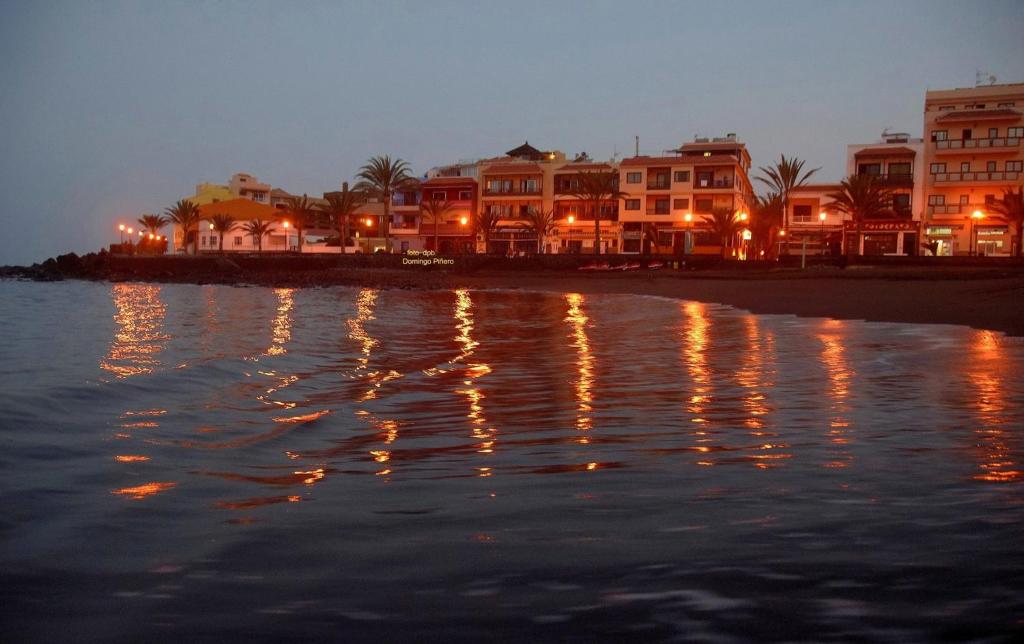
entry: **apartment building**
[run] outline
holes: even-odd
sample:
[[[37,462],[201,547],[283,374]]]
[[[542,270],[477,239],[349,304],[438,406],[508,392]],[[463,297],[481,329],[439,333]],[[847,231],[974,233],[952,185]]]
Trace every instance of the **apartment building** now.
[[[580,175],[587,173],[617,171],[617,167],[609,163],[595,163],[589,160],[579,160],[559,166],[554,171],[553,206],[553,219],[555,227],[552,238],[547,240],[545,252],[554,253],[593,253],[595,238],[594,214],[589,205],[582,202],[575,196],[580,190]],[[598,205],[596,214],[600,229],[600,253],[618,252],[620,241],[620,232],[618,222],[619,203],[617,199],[610,199]]]
[[[807,184],[794,188],[790,195],[788,204],[790,225],[785,234],[777,237],[773,248],[779,255],[783,246],[787,247],[790,254],[801,255],[826,255],[837,256],[843,254],[843,242],[846,225],[844,214],[828,207],[833,198],[828,196],[842,189],[841,185],[836,183]],[[850,239],[855,238],[855,233],[851,233]]]
[[[443,254],[464,253],[472,253],[476,250],[474,220],[478,191],[478,184],[474,178],[466,176],[436,176],[422,181],[419,192],[421,203],[448,203],[451,209],[443,215],[443,219],[437,222],[428,216],[420,218],[419,235],[424,248]],[[434,243],[435,233],[438,239],[436,249]]]
[[[499,217],[498,223],[491,235],[491,252],[501,253],[534,252],[537,245],[536,235],[528,226],[525,216],[532,209],[546,212],[554,209],[554,178],[555,170],[565,164],[565,154],[559,151],[542,151],[526,143],[507,152],[504,156],[482,160],[478,163],[480,180],[478,188],[478,199],[481,212],[493,213]]]
[[[927,167],[925,240],[936,244],[938,255],[1011,255],[1022,241],[1013,237],[1012,225],[991,209],[992,202],[1001,197],[1005,188],[1020,189],[1024,182],[1024,83],[1017,83],[930,91],[926,92],[924,114],[925,161]]]
[[[210,204],[237,198],[242,198],[263,204],[270,204],[271,188],[269,184],[259,182],[257,178],[247,173],[237,173],[232,176],[227,184],[218,184],[206,182],[197,184],[193,195],[187,198],[198,205]]]
[[[622,232],[621,250],[625,253],[639,253],[643,250],[644,228],[655,227],[658,242],[654,251],[665,253],[721,254],[722,250],[720,237],[712,232],[705,218],[720,209],[747,214],[753,201],[753,189],[749,179],[751,160],[745,146],[731,133],[724,137],[708,138],[698,137],[659,157],[641,156],[625,159],[619,164],[620,188],[627,196],[620,201],[619,216]],[[730,241],[731,253],[739,256],[742,237],[738,235],[736,240]]]

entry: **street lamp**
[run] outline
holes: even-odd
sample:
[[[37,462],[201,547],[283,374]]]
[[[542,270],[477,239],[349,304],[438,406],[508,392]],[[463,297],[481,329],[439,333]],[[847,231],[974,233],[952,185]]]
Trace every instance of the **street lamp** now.
[[[120,235],[120,242],[123,246],[124,240],[124,236],[125,228],[126,228],[124,224],[119,224],[118,229],[119,227]]]
[[[972,222],[969,240],[969,254],[973,255],[977,254],[977,223],[984,217],[984,213],[980,210],[975,210],[971,216]]]
[[[824,226],[826,219],[826,213],[823,211],[819,212],[819,217],[821,237],[821,255],[824,256],[825,252],[825,241]]]
[[[568,237],[569,247],[569,252],[571,253],[573,252],[572,243],[572,225],[575,221],[575,217],[572,215],[568,215],[567,219],[569,226],[569,233]]]
[[[684,233],[684,253],[689,254],[692,247],[692,226],[693,216],[691,212],[685,213],[683,218],[686,225]]]

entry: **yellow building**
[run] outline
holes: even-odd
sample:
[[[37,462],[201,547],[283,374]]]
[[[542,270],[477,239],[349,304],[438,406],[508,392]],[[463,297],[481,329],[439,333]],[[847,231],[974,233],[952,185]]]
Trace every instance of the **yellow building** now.
[[[930,91],[926,93],[924,116],[925,152],[928,174],[926,189],[927,199],[926,240],[936,243],[939,255],[1011,255],[1022,241],[1014,238],[1012,225],[991,209],[992,202],[1002,197],[1005,188],[1022,189],[1024,177],[1024,83]]]

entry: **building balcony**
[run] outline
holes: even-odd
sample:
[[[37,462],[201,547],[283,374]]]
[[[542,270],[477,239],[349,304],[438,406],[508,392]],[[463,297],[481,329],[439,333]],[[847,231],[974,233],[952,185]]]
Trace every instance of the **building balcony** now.
[[[649,207],[645,210],[647,215],[653,215],[666,216],[672,213],[668,206],[664,207]]]
[[[909,173],[890,173],[888,174],[876,174],[872,175],[876,184],[888,187],[913,187],[913,175]]]
[[[927,209],[928,215],[932,216],[955,215],[962,215],[966,216],[978,210],[984,212],[990,212],[991,204],[977,203],[961,204],[928,205]]]
[[[937,173],[931,175],[933,184],[943,184],[973,182],[979,183],[988,182],[996,182],[1017,181],[1022,173],[1016,172],[995,171],[993,172],[969,172],[947,173]]]
[[[997,137],[995,138],[963,139],[950,139],[934,141],[935,149],[937,154],[953,154],[968,151],[973,153],[984,152],[1004,153],[1013,152],[1020,146],[1020,137]]]
[[[507,190],[502,190],[494,191],[486,189],[483,191],[483,195],[489,197],[529,196],[534,196],[538,197],[542,195],[542,192],[539,188],[532,191],[526,191],[517,189]]]
[[[720,178],[696,178],[694,181],[694,189],[730,189],[734,187],[734,180],[730,177],[724,177]]]

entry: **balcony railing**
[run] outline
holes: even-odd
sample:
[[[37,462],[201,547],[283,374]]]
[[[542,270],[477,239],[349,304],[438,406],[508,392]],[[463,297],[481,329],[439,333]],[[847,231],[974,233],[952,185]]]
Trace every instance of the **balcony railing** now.
[[[732,178],[716,178],[712,179],[708,178],[696,178],[694,181],[694,189],[732,188],[734,186],[734,182]]]
[[[508,190],[497,190],[485,189],[483,193],[486,196],[525,196],[540,195],[542,194],[539,187],[533,190],[523,190],[516,188]]]
[[[967,214],[972,213],[977,210],[984,212],[988,212],[992,204],[958,204],[928,205],[928,214],[933,215],[944,215]]]
[[[935,144],[937,151],[962,150],[978,150],[994,148],[999,149],[1014,147],[1018,147],[1020,143],[1020,137],[997,137],[993,138],[965,139],[954,139],[936,140]]]
[[[671,185],[669,177],[665,175],[665,177],[653,180],[654,181],[648,181],[647,186],[647,190],[666,190],[670,189]]]
[[[888,174],[871,174],[874,178],[874,182],[879,185],[896,187],[899,186],[913,186],[913,175],[909,173],[890,173]],[[872,173],[861,173],[864,174],[870,174]]]
[[[671,212],[670,207],[666,206],[664,207],[649,207],[645,210],[647,215],[669,215]]]
[[[987,181],[1015,181],[1020,177],[1020,172],[1013,172],[997,171],[995,172],[970,172],[948,173],[936,173],[932,175],[933,179],[933,183],[958,182]]]

